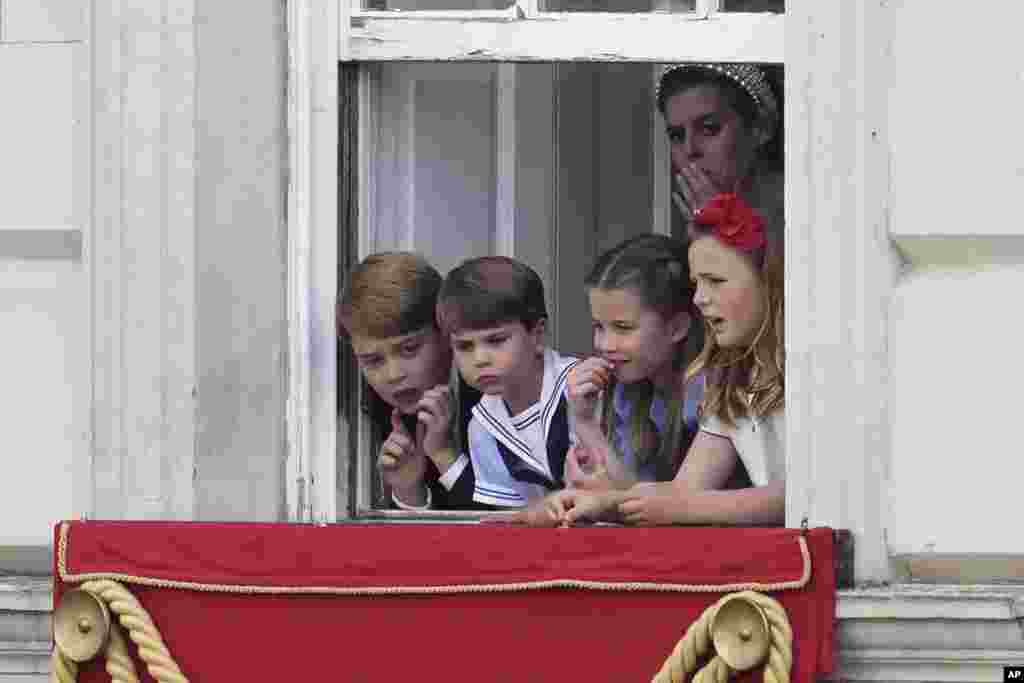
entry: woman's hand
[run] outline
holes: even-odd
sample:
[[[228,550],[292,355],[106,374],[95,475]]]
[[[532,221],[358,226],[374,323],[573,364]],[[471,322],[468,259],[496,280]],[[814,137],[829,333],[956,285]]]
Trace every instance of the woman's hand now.
[[[419,506],[426,503],[426,489],[424,482],[426,467],[426,458],[422,450],[416,447],[412,437],[405,428],[399,417],[398,409],[393,409],[391,416],[392,431],[381,447],[377,461],[383,479],[399,500],[408,505]]]
[[[734,191],[736,188],[724,188],[718,187],[706,172],[695,164],[686,164],[673,177],[677,192],[673,192],[673,198],[684,218],[689,222],[695,213],[708,203],[714,196],[722,192]]]
[[[577,423],[577,427],[595,427],[599,429],[599,406],[612,375],[612,364],[605,359],[598,357],[591,357],[577,364],[571,369],[567,378],[567,396],[569,407]]]
[[[701,167],[693,163],[682,166],[676,177],[677,183],[685,201],[695,211],[700,209],[712,198],[719,193],[732,191],[736,188],[719,187]]]

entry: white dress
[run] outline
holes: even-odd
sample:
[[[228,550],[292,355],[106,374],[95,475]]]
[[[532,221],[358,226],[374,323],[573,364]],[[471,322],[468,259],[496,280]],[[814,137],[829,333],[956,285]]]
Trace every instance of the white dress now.
[[[756,486],[763,486],[773,481],[785,481],[786,475],[785,442],[785,425],[784,410],[780,409],[770,414],[759,418],[745,417],[737,420],[735,427],[730,427],[715,416],[707,416],[701,420],[701,431],[729,439],[732,443],[749,474],[752,483]]]

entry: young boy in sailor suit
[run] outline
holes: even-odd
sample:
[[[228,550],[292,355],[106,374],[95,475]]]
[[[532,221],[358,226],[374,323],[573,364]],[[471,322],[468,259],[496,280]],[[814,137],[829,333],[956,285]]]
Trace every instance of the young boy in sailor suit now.
[[[442,329],[450,335],[455,364],[466,383],[483,394],[472,410],[467,442],[474,478],[473,502],[499,508],[518,508],[564,486],[564,466],[571,435],[565,392],[568,372],[579,360],[562,356],[545,345],[546,313],[543,285],[538,275],[527,265],[507,257],[490,256],[468,260],[450,272],[441,288],[438,304],[438,318]]]

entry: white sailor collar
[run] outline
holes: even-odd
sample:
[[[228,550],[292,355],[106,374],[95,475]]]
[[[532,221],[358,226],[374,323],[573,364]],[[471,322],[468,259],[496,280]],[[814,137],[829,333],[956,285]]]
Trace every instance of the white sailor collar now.
[[[544,371],[538,417],[542,422],[545,447],[545,453],[534,453],[528,444],[519,437],[517,429],[502,397],[493,395],[484,395],[472,409],[473,414],[483,428],[531,468],[551,480],[552,479],[546,447],[551,423],[564,392],[569,371],[580,359],[568,356],[562,356],[549,347],[544,350]],[[525,413],[532,413],[534,409],[532,405]]]

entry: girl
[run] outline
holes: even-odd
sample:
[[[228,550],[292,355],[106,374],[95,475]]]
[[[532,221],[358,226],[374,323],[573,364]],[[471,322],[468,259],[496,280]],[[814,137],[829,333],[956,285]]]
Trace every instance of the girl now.
[[[772,222],[781,221],[783,214],[783,177],[781,165],[781,145],[777,135],[780,125],[780,107],[764,69],[752,64],[709,64],[678,64],[669,68],[661,76],[656,94],[656,106],[665,119],[667,133],[670,141],[674,183],[672,197],[688,231],[691,226],[693,214],[713,196],[723,192],[738,193]]]
[[[450,348],[436,326],[435,307],[442,280],[440,274],[421,257],[413,253],[390,252],[370,255],[350,272],[338,305],[339,335],[348,337],[364,380],[365,412],[369,413],[377,441],[386,436],[376,460],[384,481],[390,487],[393,505],[405,509],[452,508],[472,507],[473,480],[468,457],[461,453],[459,437],[467,417],[452,412],[447,383],[452,365]]]
[[[688,376],[707,371],[708,379],[700,430],[674,481],[656,485],[639,484],[626,491],[595,493],[564,492],[548,509],[549,514],[566,523],[585,518],[595,519],[611,513],[627,523],[648,524],[783,524],[784,518],[785,482],[784,419],[784,359],[783,249],[781,224],[766,225],[761,216],[735,194],[718,195],[694,217],[695,235],[689,249],[689,270],[696,287],[694,302],[704,316],[706,341]],[[743,490],[719,491],[738,464],[744,464],[755,486]]]
[[[577,444],[569,459],[569,484],[578,488],[627,487],[636,481],[670,480],[679,466],[677,454],[685,453],[696,430],[697,410],[703,391],[703,376],[684,383],[684,371],[701,346],[702,335],[693,303],[685,243],[662,235],[642,235],[624,242],[600,256],[585,280],[593,322],[594,348],[598,355],[582,362],[569,374],[568,395],[575,423]],[[598,474],[583,475],[584,468]]]

